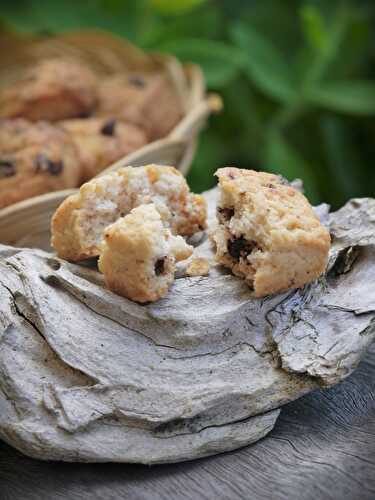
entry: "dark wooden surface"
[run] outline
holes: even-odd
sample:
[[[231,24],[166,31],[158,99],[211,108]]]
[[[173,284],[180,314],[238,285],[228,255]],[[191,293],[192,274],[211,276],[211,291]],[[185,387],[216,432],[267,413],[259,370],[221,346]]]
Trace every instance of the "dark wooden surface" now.
[[[375,500],[375,346],[356,372],[340,385],[325,391],[318,391],[284,407],[275,429],[269,436],[252,446],[227,454],[187,463],[151,467],[121,464],[80,464],[44,463],[26,458],[0,441],[0,500],[98,500],[137,499],[158,500],[199,499],[294,500]]]

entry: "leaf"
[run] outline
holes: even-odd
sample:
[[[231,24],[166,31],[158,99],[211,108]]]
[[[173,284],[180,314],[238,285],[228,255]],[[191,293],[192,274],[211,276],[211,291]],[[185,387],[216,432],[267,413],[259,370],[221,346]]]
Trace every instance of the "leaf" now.
[[[290,77],[291,70],[287,63],[274,45],[265,38],[250,27],[237,22],[231,31],[232,38],[235,42],[244,52],[246,56],[244,59],[244,70],[257,87],[261,91],[270,97],[282,102],[286,103],[292,100],[296,97],[295,89],[292,81]]]
[[[227,85],[237,74],[241,66],[243,59],[242,52],[237,49],[237,47],[226,44],[222,42],[200,39],[181,38],[163,43],[155,47],[157,50],[174,54],[183,61],[190,61],[199,64],[203,70],[209,87],[219,88]]]
[[[324,50],[314,55],[309,68],[306,73],[303,79],[303,88],[307,89],[315,83],[323,79],[326,74],[337,58],[342,56],[340,49],[349,29],[351,18],[351,14],[349,10],[345,8],[339,8],[332,22],[329,26],[326,32],[327,34],[324,46]]]
[[[323,52],[327,46],[328,42],[328,36],[325,25],[324,19],[316,6],[311,5],[307,4],[302,6],[300,13],[302,23],[302,27],[305,37],[309,44],[313,49],[318,51]]]
[[[323,142],[322,146],[327,158],[327,166],[334,180],[335,187],[334,191],[334,195],[337,199],[341,203],[351,197],[361,195],[361,179],[360,172],[364,171],[363,165],[357,153],[355,144],[347,127],[339,118],[332,116],[327,116],[321,118],[320,125]]]
[[[224,102],[230,103],[230,106],[224,108],[223,125],[225,127],[223,131],[229,139],[235,138],[237,143],[237,152],[246,151],[246,155],[249,156],[249,148],[255,152],[259,151],[259,145],[263,139],[264,134],[265,120],[261,112],[261,103],[254,90],[244,78],[237,78],[221,92]]]
[[[375,114],[375,81],[358,80],[356,81],[328,82],[323,83],[318,87],[310,88],[307,92],[305,97],[312,103],[326,108],[336,112],[346,113],[358,115],[371,115]]]
[[[179,1],[173,0],[150,0],[151,5],[157,12],[168,15],[183,14],[189,11],[206,2],[206,0],[177,0]]]
[[[79,3],[75,0],[65,0],[61,2],[38,0],[23,0],[21,9],[18,2],[5,2],[1,9],[0,17],[7,24],[20,31],[37,33],[41,31],[54,33],[69,30],[83,29],[81,27],[107,30],[126,37],[134,41],[139,31],[140,11],[141,3],[127,3],[118,6],[118,12],[108,9],[98,1],[83,0]]]
[[[267,170],[284,176],[290,181],[298,178],[303,181],[305,191],[307,196],[313,204],[319,201],[318,191],[316,185],[316,179],[313,167],[302,157],[298,151],[288,144],[279,132],[273,132],[269,133],[266,142],[265,157],[266,163],[264,166]]]
[[[221,37],[221,31],[223,20],[223,13],[218,9],[213,9],[208,5],[204,5],[199,11],[199,16],[194,10],[183,15],[171,17],[151,16],[153,23],[152,27],[147,26],[147,29],[143,28],[139,39],[144,47],[152,49],[163,43],[173,40],[187,38],[194,38],[215,39]]]
[[[338,80],[351,78],[362,73],[372,56],[372,50],[373,44],[370,37],[372,31],[371,24],[371,16],[368,10],[363,9],[353,14],[351,17],[341,42],[340,47],[338,52],[325,71],[324,78],[327,80]]]

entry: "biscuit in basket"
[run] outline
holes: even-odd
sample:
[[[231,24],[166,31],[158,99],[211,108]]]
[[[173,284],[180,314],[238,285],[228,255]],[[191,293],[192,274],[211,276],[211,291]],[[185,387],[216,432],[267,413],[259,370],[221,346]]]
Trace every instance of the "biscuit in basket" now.
[[[99,87],[98,114],[109,117],[117,117],[142,128],[146,133],[150,141],[165,137],[181,119],[183,115],[182,105],[179,97],[167,77],[161,74],[130,74],[126,76],[115,76],[107,78]]]
[[[90,114],[96,102],[96,79],[90,68],[80,62],[66,59],[44,59],[26,71],[22,78],[0,91],[0,116],[8,118],[23,117],[32,121],[43,120],[54,121]]]
[[[134,208],[143,204],[154,203],[163,217],[170,225],[172,233],[186,236],[190,236],[206,227],[206,202],[202,196],[191,193],[185,179],[181,173],[173,167],[156,165],[148,165],[141,167],[123,167],[114,172],[98,177],[83,185],[78,193],[67,198],[56,211],[52,219],[52,244],[59,256],[68,260],[75,261],[99,255],[100,244],[106,227],[127,214]]]
[[[86,181],[90,179],[112,163],[138,149],[147,143],[147,138],[143,130],[136,126],[131,124],[127,124],[113,118],[89,118],[85,119],[76,119],[66,120],[59,123],[71,136],[77,147],[81,161],[83,172],[83,180]]]
[[[45,122],[32,123],[22,119],[0,120],[0,209],[27,198],[49,192],[78,186],[81,175],[78,153],[74,144],[66,132]]]
[[[306,198],[276,175],[233,168],[222,168],[216,172],[219,179],[220,196],[217,209],[218,224],[211,232],[211,236],[216,244],[218,261],[230,269],[236,275],[245,279],[254,292],[254,296],[259,297],[301,287],[319,277],[325,271],[330,245],[330,237],[328,231],[323,227]]]
[[[149,204],[136,207],[127,215],[119,219],[105,230],[98,266],[100,271],[104,274],[105,282],[108,288],[118,294],[135,301],[143,303],[155,301],[165,296],[174,280],[175,262],[188,258],[192,254],[193,248],[180,236],[174,236],[165,224],[154,204]]]

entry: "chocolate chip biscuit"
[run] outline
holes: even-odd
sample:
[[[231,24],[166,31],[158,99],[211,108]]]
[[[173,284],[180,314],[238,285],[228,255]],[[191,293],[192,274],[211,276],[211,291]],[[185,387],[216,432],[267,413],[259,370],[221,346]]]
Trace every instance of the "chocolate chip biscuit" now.
[[[230,269],[236,275],[245,279],[254,292],[254,296],[259,297],[301,287],[319,277],[325,271],[330,245],[330,237],[328,231],[323,227],[306,198],[279,177],[271,174],[233,168],[218,169],[216,174],[219,179],[220,196],[217,209],[217,225],[211,232],[211,236],[216,244],[216,257],[219,262]]]
[[[147,138],[144,132],[138,127],[134,125],[125,123],[113,118],[89,118],[87,119],[73,119],[60,122],[59,125],[70,134],[78,150],[83,170],[83,181],[87,181],[96,175],[105,168],[117,160],[127,155],[143,146],[147,143]]]
[[[66,59],[46,59],[40,61],[34,66],[27,69],[22,77],[10,86],[3,88],[0,92],[0,116],[7,118],[23,117],[33,121],[43,120],[54,121],[82,116],[91,113],[96,102],[96,80],[92,70],[80,62]]]
[[[27,198],[52,191],[74,187],[78,185],[81,174],[78,153],[75,146],[69,136],[64,131],[44,122],[32,123],[22,119],[0,120],[0,208],[4,207]]]
[[[145,131],[150,141],[165,137],[182,118],[183,112],[181,101],[166,75],[159,74],[130,74],[126,76],[114,76],[103,81],[99,88],[98,115],[110,117],[116,117],[141,128]]]

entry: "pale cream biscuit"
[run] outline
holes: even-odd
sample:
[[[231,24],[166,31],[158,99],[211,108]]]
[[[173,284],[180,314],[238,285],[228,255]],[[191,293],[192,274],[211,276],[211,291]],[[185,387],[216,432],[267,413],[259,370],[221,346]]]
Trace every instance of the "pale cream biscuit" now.
[[[65,59],[52,58],[43,60],[25,70],[25,74],[16,82],[0,91],[0,116],[8,118],[22,117],[34,121],[42,120],[55,121],[89,114],[93,109],[96,102],[96,78],[92,71],[80,61]]]
[[[224,168],[218,170],[216,174],[219,179],[220,196],[217,209],[218,224],[211,232],[211,236],[216,244],[217,252],[216,257],[219,262],[232,270],[234,274],[245,279],[254,292],[254,296],[259,297],[301,287],[319,277],[325,271],[330,245],[330,237],[327,229],[323,227],[306,198],[276,175],[234,168]]]
[[[119,218],[126,215],[134,208],[143,204],[154,203],[162,215],[163,219],[169,223],[172,233],[190,236],[206,227],[206,202],[202,196],[191,193],[183,175],[173,167],[157,165],[149,165],[141,167],[123,167],[112,173],[96,178],[81,186],[79,193],[68,197],[56,211],[52,219],[52,245],[60,257],[70,260],[76,261],[99,255],[100,244],[106,227],[114,222]]]
[[[136,207],[127,215],[106,228],[98,265],[99,269],[104,275],[105,282],[108,288],[118,294],[132,300],[143,303],[155,301],[165,296],[174,280],[175,263],[180,260],[186,259],[192,254],[193,248],[180,236],[174,236],[164,223],[155,205],[149,204]]]

